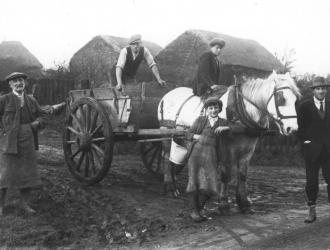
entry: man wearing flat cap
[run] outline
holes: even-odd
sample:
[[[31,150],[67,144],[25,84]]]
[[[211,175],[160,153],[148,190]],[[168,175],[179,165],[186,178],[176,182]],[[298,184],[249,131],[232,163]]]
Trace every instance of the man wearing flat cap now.
[[[204,53],[200,58],[198,65],[197,73],[195,78],[193,82],[193,91],[195,95],[200,96],[204,99],[209,96],[219,83],[220,71],[220,62],[218,58],[222,49],[225,45],[225,41],[220,38],[214,38],[209,42],[210,47],[210,51]]]
[[[327,91],[329,86],[323,77],[316,77],[312,83],[311,88],[313,92],[313,97],[301,103],[298,110],[298,134],[302,144],[302,150],[305,159],[306,177],[306,184],[305,188],[307,199],[308,211],[308,215],[304,223],[313,223],[316,219],[316,212],[315,207],[319,189],[319,171],[322,167],[322,173],[327,186],[328,198],[330,204],[330,121],[330,103],[326,98]]]
[[[137,35],[132,36],[129,40],[129,45],[121,50],[116,66],[116,71],[117,89],[120,90],[122,89],[123,85],[129,81],[135,81],[135,76],[137,72],[139,66],[144,59],[148,66],[151,70],[156,78],[158,83],[162,86],[165,85],[165,81],[161,79],[158,68],[155,62],[153,57],[150,52],[146,47],[142,46],[142,40],[141,35]]]
[[[0,137],[0,216],[2,216],[5,203],[5,199],[8,188],[16,188],[20,190],[21,196],[21,203],[22,207],[26,212],[31,213],[36,212],[28,205],[29,195],[32,187],[39,186],[41,181],[37,171],[36,154],[38,147],[38,138],[37,134],[39,129],[43,128],[45,125],[44,115],[53,113],[53,109],[42,110],[37,102],[32,96],[25,94],[25,88],[27,75],[19,72],[14,72],[6,77],[5,79],[12,89],[11,93],[0,96],[0,116],[4,130]]]

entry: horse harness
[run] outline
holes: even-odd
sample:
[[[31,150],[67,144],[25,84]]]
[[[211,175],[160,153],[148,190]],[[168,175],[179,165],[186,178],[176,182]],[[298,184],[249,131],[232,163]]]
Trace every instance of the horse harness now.
[[[269,128],[263,126],[259,123],[253,120],[247,112],[245,107],[244,100],[245,100],[259,110],[263,115],[280,124],[284,124],[282,122],[283,119],[297,118],[297,115],[282,115],[278,107],[282,104],[280,99],[282,97],[278,95],[278,92],[286,89],[290,89],[288,86],[276,88],[276,85],[271,95],[266,103],[266,108],[273,97],[274,97],[276,112],[278,117],[274,117],[267,109],[259,107],[259,106],[247,97],[243,95],[240,86],[236,81],[235,83],[234,93],[236,110],[242,123],[248,127],[251,128],[264,131]]]

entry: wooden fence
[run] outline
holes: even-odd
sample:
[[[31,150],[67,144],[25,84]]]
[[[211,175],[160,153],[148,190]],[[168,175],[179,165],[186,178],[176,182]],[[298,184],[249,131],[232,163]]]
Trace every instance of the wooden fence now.
[[[45,78],[36,80],[30,78],[27,85],[27,93],[31,93],[34,88],[34,95],[38,101],[41,105],[56,104],[64,101],[67,94],[70,90],[74,89],[74,81],[66,79],[49,79]],[[0,82],[0,93],[7,93],[12,90],[10,88],[6,82]]]
[[[290,155],[294,156],[295,155],[300,154],[300,143],[298,138],[296,134],[289,136],[275,135],[277,136],[269,136],[261,137],[258,142],[256,149],[256,153],[268,152],[275,155],[281,154],[284,155]]]
[[[63,79],[59,80],[55,79],[41,79],[35,82],[35,90],[34,95],[41,105],[52,104],[56,104],[65,101],[67,94],[70,90],[74,89],[74,81],[70,80]]]

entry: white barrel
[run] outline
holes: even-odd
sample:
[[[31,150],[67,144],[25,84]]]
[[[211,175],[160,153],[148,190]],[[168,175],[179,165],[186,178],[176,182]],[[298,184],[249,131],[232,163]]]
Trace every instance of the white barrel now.
[[[171,145],[170,155],[169,160],[174,163],[180,165],[184,165],[186,160],[187,154],[187,149],[184,147],[178,144],[172,140]]]

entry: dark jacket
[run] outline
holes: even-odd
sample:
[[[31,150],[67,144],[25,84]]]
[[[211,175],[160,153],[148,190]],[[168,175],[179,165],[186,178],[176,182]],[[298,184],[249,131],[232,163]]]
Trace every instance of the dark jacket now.
[[[312,97],[311,99],[307,100],[300,105],[298,109],[298,134],[302,144],[304,154],[307,160],[315,160],[319,155],[321,151],[323,146],[325,146],[329,154],[330,152],[330,103],[327,99],[325,102],[325,116],[323,120],[319,114],[318,109],[315,105]],[[312,141],[309,143],[303,143],[307,141]]]
[[[208,124],[208,116],[199,116],[194,122],[192,126],[189,130],[186,135],[186,139],[189,141],[193,141],[192,142],[188,147],[188,151],[187,155],[189,159],[189,157],[197,140],[193,140],[194,133],[195,134],[200,135]],[[229,126],[229,124],[226,120],[219,118],[212,128],[213,133],[215,129],[220,126]],[[220,135],[214,134],[210,140],[214,141],[207,144],[211,144],[214,143],[213,147],[217,148],[218,146],[218,140]]]
[[[12,93],[0,96],[0,116],[2,121],[3,131],[3,136],[2,140],[3,144],[1,145],[3,152],[13,154],[17,154],[18,152],[17,148],[18,138],[18,134],[20,123],[20,110],[21,112],[20,103],[20,99]],[[39,120],[39,130],[45,126],[45,116],[47,112],[42,110],[39,105],[37,101],[31,96],[24,94],[24,101],[30,114],[32,122],[33,121]],[[35,149],[38,150],[38,138],[37,131],[33,130],[34,139],[35,145]]]
[[[220,63],[218,60],[211,51],[204,53],[200,58],[198,65],[197,73],[193,82],[193,90],[194,94],[198,96],[202,96],[204,94],[209,90],[211,86],[215,84],[219,85],[220,69]]]

